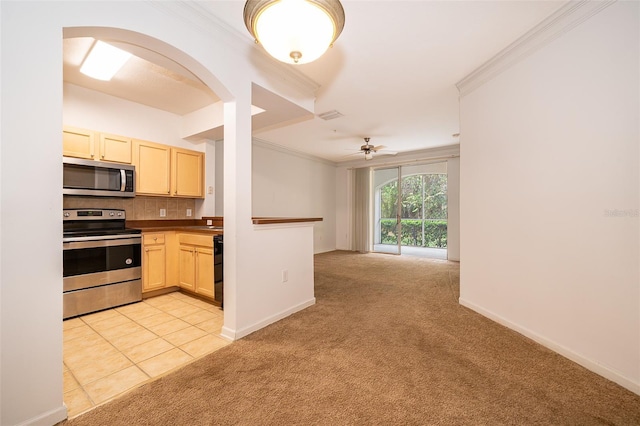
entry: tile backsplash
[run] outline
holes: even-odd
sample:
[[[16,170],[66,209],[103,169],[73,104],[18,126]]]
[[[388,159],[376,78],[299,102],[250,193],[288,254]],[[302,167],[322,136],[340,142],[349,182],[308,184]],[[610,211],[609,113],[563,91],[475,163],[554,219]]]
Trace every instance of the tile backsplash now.
[[[195,199],[139,196],[132,198],[102,197],[89,197],[64,195],[63,198],[63,208],[96,208],[125,209],[127,220],[190,219],[195,219]],[[166,217],[160,217],[160,209],[166,209]],[[187,209],[191,209],[192,215],[190,218],[186,215]]]

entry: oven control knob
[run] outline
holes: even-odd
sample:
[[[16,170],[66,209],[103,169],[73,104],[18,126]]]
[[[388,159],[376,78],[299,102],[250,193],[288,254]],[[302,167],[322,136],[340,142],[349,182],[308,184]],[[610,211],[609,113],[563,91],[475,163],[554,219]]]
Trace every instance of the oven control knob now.
[[[109,214],[110,216],[114,216],[115,215],[114,212],[110,212]]]
[[[133,262],[134,261],[130,258],[127,258],[125,261],[125,262],[127,265],[131,265]]]
[[[122,216],[122,212],[118,212],[117,215],[118,216]]]
[[[70,217],[70,213],[68,212],[64,212],[64,217]]]

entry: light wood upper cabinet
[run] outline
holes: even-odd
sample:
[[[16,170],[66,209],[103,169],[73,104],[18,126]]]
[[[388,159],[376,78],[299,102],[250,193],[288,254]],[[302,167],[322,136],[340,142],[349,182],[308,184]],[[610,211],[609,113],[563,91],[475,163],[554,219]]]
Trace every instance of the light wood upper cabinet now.
[[[172,179],[171,188],[173,196],[197,198],[202,198],[204,195],[204,153],[178,148],[171,148],[172,156],[172,166],[171,175]]]
[[[137,140],[133,139],[133,163],[136,167],[136,193],[143,195],[154,195],[191,198],[204,198],[204,153],[165,145],[152,142]]]
[[[204,180],[205,168],[204,153],[181,148],[172,147],[167,145],[84,129],[65,126],[63,132],[63,155],[71,157],[132,164],[136,166],[136,193],[142,195],[154,195],[167,197],[204,198]]]
[[[151,142],[133,139],[133,163],[136,168],[136,193],[147,195],[156,195],[169,196],[171,180],[170,178],[171,166],[171,148],[168,146]]]
[[[95,155],[95,132],[89,130],[71,127],[69,126],[64,126],[63,131],[63,155],[77,158],[94,159]]]
[[[132,162],[132,142],[131,138],[68,126],[64,126],[63,131],[63,155],[71,157],[129,164]]]
[[[100,144],[99,148],[101,161],[110,161],[131,164],[132,160],[132,139],[127,137],[103,133],[100,133]]]

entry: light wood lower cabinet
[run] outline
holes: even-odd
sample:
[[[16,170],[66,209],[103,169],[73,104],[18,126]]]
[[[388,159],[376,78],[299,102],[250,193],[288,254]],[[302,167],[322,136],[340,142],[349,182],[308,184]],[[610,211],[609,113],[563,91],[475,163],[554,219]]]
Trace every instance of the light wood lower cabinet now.
[[[214,263],[213,248],[207,248],[199,247],[197,248],[196,265],[196,293],[212,298],[214,298]]]
[[[185,234],[178,234],[179,250],[179,286],[182,288],[212,299],[214,298],[214,268],[213,245],[213,235]]]
[[[175,253],[177,245],[176,238],[176,234],[173,230],[163,232],[143,232],[142,237],[142,289],[143,293],[162,289],[168,287],[177,286],[178,267]]]
[[[145,233],[142,237],[143,241],[142,280],[143,292],[155,290],[163,288],[167,286],[166,275],[166,254],[165,237],[164,233]]]
[[[179,244],[179,287],[195,292],[196,248],[190,245]]]
[[[143,232],[142,237],[142,248],[143,252],[142,265],[142,293],[147,293],[171,287],[179,287],[185,290],[205,297],[214,301],[214,262],[213,235],[204,234],[181,233],[174,231],[167,231],[163,232]]]

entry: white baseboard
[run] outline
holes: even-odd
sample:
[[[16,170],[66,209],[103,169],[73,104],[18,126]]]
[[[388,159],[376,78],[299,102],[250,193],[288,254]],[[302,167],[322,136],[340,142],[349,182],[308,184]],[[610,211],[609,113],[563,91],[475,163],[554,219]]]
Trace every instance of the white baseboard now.
[[[47,426],[54,425],[68,418],[67,406],[63,404],[63,405],[47,412],[41,414],[37,416],[20,423],[16,426]]]
[[[618,372],[584,356],[577,353],[562,345],[508,320],[498,315],[462,298],[459,298],[459,303],[464,306],[488,318],[521,334],[552,350],[574,362],[601,376],[614,382],[636,394],[640,395],[640,383],[634,381],[626,377]]]
[[[247,327],[236,330],[223,326],[221,332],[221,336],[226,339],[233,341],[244,337],[256,331],[293,314],[315,304],[317,299],[314,298],[299,304],[273,315],[263,319]]]

